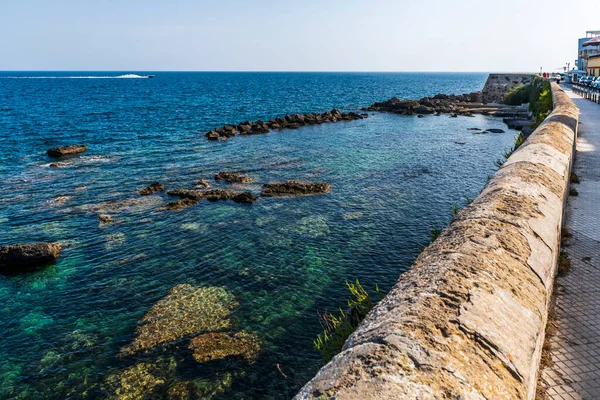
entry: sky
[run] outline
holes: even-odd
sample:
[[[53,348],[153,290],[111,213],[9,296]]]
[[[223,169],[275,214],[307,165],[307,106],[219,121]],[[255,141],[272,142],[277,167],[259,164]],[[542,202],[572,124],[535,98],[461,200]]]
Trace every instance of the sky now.
[[[0,70],[133,71],[456,71],[521,72],[554,71],[570,62],[572,66],[577,55],[577,39],[585,36],[585,30],[600,30],[600,2],[596,0],[563,1],[511,0],[416,0],[302,0],[119,0],[3,0],[0,9]]]

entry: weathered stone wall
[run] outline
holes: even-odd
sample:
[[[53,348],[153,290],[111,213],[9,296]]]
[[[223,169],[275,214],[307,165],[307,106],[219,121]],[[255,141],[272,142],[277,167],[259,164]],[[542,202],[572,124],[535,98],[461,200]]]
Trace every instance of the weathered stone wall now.
[[[423,251],[409,271],[403,274],[392,290],[371,312],[346,343],[343,351],[329,363],[297,394],[296,399],[334,398],[338,400],[355,399],[533,399],[549,303],[555,275],[564,205],[567,193],[579,111],[561,89],[553,82],[554,111],[546,120],[508,160],[471,204],[460,212],[435,242]]]
[[[531,83],[535,75],[533,74],[490,74],[486,82],[482,91],[482,97],[483,103],[500,103],[509,90],[514,87],[521,86]]]

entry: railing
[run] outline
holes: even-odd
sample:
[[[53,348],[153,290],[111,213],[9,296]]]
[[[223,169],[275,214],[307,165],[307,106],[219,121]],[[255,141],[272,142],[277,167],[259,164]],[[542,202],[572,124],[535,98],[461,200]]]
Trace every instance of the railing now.
[[[579,83],[573,83],[572,88],[573,92],[587,99],[600,104],[600,84],[596,87],[584,84]]]

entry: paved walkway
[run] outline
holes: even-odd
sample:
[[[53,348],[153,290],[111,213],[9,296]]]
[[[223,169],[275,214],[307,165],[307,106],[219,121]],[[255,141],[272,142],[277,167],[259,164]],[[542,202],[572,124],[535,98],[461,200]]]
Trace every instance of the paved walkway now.
[[[541,376],[541,385],[546,387],[548,399],[576,399],[595,400],[600,399],[600,105],[584,99],[563,87],[581,111],[577,149],[574,170],[582,182],[573,186],[579,193],[578,197],[569,196],[567,228],[572,235],[563,250],[569,253],[571,261],[570,272],[559,278],[556,293],[556,334],[550,338],[552,366],[543,370]]]

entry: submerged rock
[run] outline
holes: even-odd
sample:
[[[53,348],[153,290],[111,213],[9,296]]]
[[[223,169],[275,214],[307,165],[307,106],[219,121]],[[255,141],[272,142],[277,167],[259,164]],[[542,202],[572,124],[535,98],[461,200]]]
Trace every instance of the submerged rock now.
[[[54,207],[67,203],[71,198],[71,196],[59,196],[55,198],[47,201],[47,202],[50,206]]]
[[[49,164],[49,167],[54,168],[64,167],[73,164],[70,162],[55,162],[57,163],[53,163]]]
[[[108,224],[116,222],[112,217],[112,216],[105,214],[99,214],[98,217],[99,217],[100,225]]]
[[[159,369],[151,362],[141,362],[130,367],[120,372],[111,375],[106,379],[105,388],[109,399],[132,400],[149,399],[159,389],[164,386],[166,382]]]
[[[227,182],[228,183],[246,183],[251,181],[252,179],[246,176],[241,175],[240,173],[232,172],[218,172],[214,177],[215,180],[219,181],[223,180]]]
[[[170,202],[159,208],[161,209],[173,211],[178,211],[185,208],[198,204],[199,200],[192,199],[188,198],[184,198],[176,201]]]
[[[143,350],[149,350],[164,344],[175,342],[189,335],[196,335],[203,332],[228,329],[230,325],[229,313],[238,305],[233,296],[224,289],[219,287],[194,287],[188,284],[181,284],[172,288],[165,297],[157,302],[141,319],[136,330],[136,336],[132,343],[121,350],[120,356],[131,355]]]
[[[152,208],[162,203],[161,199],[157,197],[135,197],[135,198],[108,200],[97,203],[75,206],[64,209],[60,212],[77,212],[101,214],[110,214],[133,211],[139,211]]]
[[[140,191],[140,195],[148,195],[152,194],[156,192],[160,192],[166,190],[165,186],[159,182],[154,182],[145,188],[141,190]]]
[[[64,156],[77,154],[85,152],[89,146],[81,144],[82,145],[74,145],[60,146],[52,148],[47,151],[47,155],[51,157],[59,158]]]
[[[259,198],[258,197],[249,192],[243,192],[236,195],[232,198],[234,202],[239,203],[245,203],[250,204],[257,200]]]
[[[273,182],[265,184],[261,193],[261,196],[271,197],[286,196],[301,196],[327,193],[331,188],[331,184],[323,182],[319,182],[313,183],[293,180],[279,183],[277,182]]]
[[[13,273],[26,272],[36,268],[42,267],[48,264],[55,262],[61,250],[61,245],[57,243],[48,243],[42,242],[40,243],[22,244],[8,245],[0,247],[0,273]]]
[[[487,132],[494,133],[504,133],[506,132],[502,129],[493,128],[489,128],[488,127]]]
[[[205,188],[210,188],[211,186],[211,185],[208,181],[204,179],[200,179],[196,184],[196,187]]]
[[[243,357],[246,361],[251,362],[255,360],[260,350],[260,342],[256,335],[245,332],[232,333],[228,332],[212,332],[197,336],[191,339],[189,347],[195,360],[200,363],[226,358],[232,356],[236,356]]]

